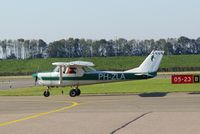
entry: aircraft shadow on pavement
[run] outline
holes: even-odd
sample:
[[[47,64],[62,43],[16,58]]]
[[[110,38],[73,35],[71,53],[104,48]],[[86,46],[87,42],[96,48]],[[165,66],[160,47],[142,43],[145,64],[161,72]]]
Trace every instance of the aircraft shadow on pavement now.
[[[144,93],[138,95],[141,97],[163,97],[167,95],[169,93],[165,92],[154,92],[150,93]]]
[[[191,92],[187,94],[193,95],[197,95],[200,94],[200,92]]]
[[[138,94],[133,94],[129,93],[131,94],[121,93],[122,94],[118,93],[114,94],[110,93],[106,94],[106,93],[102,94],[85,94],[81,96],[128,96],[136,95]]]

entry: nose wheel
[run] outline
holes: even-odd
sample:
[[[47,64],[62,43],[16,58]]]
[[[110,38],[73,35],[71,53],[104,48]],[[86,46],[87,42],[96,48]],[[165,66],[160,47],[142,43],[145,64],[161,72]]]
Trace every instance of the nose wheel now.
[[[45,97],[49,97],[50,95],[50,93],[47,89],[46,92],[45,90],[43,94],[44,96]]]
[[[81,93],[80,89],[76,88],[78,89],[71,89],[69,93],[70,96],[72,97],[79,96]]]

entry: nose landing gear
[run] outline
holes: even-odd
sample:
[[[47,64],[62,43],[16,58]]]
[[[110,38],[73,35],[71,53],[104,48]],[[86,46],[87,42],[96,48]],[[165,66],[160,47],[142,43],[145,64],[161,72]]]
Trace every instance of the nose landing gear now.
[[[49,92],[50,87],[48,87],[44,92],[44,94],[43,92],[44,97],[49,97],[50,95],[50,90]]]
[[[45,96],[43,97],[49,97],[50,95],[50,94],[49,90],[45,90],[47,91],[44,91],[43,95]]]

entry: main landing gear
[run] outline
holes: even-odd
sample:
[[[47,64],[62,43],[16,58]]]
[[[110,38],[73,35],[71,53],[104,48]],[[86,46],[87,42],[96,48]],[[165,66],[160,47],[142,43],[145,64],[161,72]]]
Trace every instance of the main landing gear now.
[[[72,97],[79,96],[81,93],[80,88],[79,90],[77,86],[75,89],[71,89],[69,93],[70,96]]]
[[[69,95],[69,96],[74,97],[79,96],[81,93],[80,88],[79,90],[78,86],[70,90]],[[48,89],[44,91],[43,95],[45,96],[43,97],[49,97],[50,95],[50,90],[49,92],[50,87],[48,87]],[[63,89],[61,93],[63,94]]]

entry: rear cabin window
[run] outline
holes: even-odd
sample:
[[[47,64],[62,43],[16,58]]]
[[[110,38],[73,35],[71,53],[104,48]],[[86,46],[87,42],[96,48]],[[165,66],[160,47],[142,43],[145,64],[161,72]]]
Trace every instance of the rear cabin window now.
[[[82,67],[82,68],[84,71],[85,72],[91,72],[96,71],[94,68],[85,66],[86,67]]]

